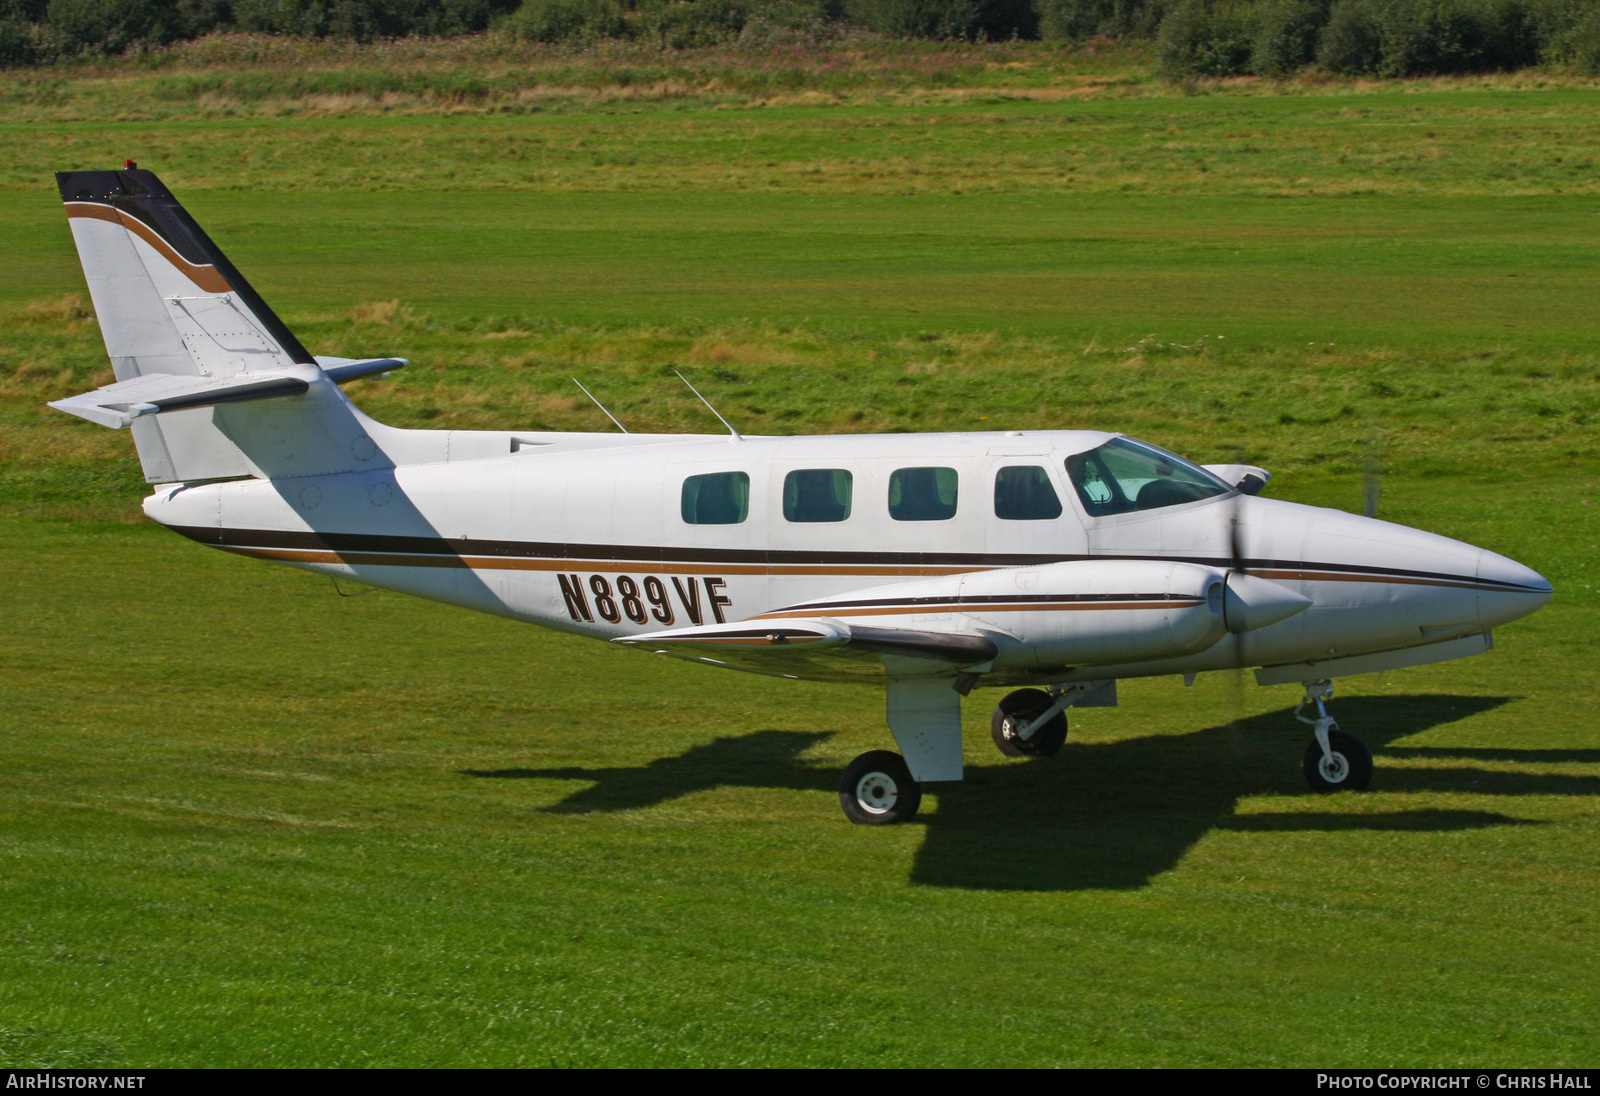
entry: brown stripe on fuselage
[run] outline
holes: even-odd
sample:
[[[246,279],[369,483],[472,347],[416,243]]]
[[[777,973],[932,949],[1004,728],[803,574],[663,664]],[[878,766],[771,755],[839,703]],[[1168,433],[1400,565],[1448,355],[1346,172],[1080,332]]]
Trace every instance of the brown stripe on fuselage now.
[[[803,608],[755,615],[751,620],[806,618],[823,616],[830,617],[891,615],[897,616],[912,615],[922,616],[940,613],[1071,611],[1160,609],[1197,606],[1206,603],[1202,598],[1182,598],[1159,601],[1046,601],[1002,603],[952,601],[948,603],[848,608]]]
[[[488,570],[615,573],[702,574],[712,570],[718,574],[759,575],[934,577],[966,573],[993,568],[977,566],[818,564],[728,564],[715,562],[671,563],[649,560],[636,561],[569,559],[537,559],[451,555],[355,552],[312,549],[266,548],[203,542],[230,552],[261,559],[284,562],[345,564],[351,566],[448,567]]]
[[[79,217],[102,220],[119,225],[139,236],[199,288],[211,293],[229,293],[232,288],[214,266],[194,264],[179,254],[149,226],[136,218],[125,215],[111,206],[92,202],[66,202],[65,208],[69,218]]]
[[[170,529],[204,544],[257,558],[293,563],[409,567],[452,567],[494,571],[585,571],[604,574],[636,573],[795,576],[932,577],[1072,562],[1156,561],[1230,568],[1229,561],[1193,557],[1122,554],[1098,556],[1025,556],[971,553],[807,552],[788,550],[702,549],[653,545],[553,544],[346,533],[174,526]],[[1324,563],[1299,565],[1285,560],[1244,560],[1241,570],[1268,579],[1317,582],[1376,583],[1499,591],[1528,589],[1515,584],[1458,575]]]
[[[764,637],[678,637],[664,638],[659,641],[665,644],[700,644],[720,646],[796,646],[829,641],[832,637],[817,636],[805,637],[785,636],[776,640]],[[645,639],[650,637],[639,637]]]

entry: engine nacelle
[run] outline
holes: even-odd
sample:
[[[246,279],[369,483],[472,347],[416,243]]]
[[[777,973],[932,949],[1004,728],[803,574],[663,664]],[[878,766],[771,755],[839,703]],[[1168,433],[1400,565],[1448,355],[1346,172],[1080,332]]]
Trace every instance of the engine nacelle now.
[[[996,629],[1020,641],[1017,653],[1028,652],[1032,666],[1043,667],[1140,662],[1184,656],[1208,648],[1228,632],[1224,613],[1227,574],[1217,569],[1186,563],[1108,560],[1063,562],[1034,569],[1009,569],[963,575],[959,597],[964,611],[978,629]]]
[[[980,634],[992,636],[1001,647],[994,669],[1029,669],[1136,662],[1178,657],[1206,649],[1226,634],[1227,574],[1219,569],[1178,562],[1110,560],[1089,560],[974,572],[855,591],[850,595],[789,607],[785,616],[837,617],[849,623],[928,632]]]

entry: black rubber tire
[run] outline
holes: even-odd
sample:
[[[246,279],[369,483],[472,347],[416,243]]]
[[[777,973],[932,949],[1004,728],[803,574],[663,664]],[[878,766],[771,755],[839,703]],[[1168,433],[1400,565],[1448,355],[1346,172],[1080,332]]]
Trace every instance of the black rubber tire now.
[[[1344,790],[1363,791],[1368,788],[1373,774],[1373,763],[1370,751],[1361,739],[1343,731],[1335,723],[1329,727],[1329,744],[1338,768],[1332,772],[1324,770],[1322,749],[1314,738],[1304,754],[1303,771],[1310,788],[1320,793],[1331,793]]]
[[[1068,731],[1068,724],[1065,710],[1061,711],[1028,740],[1010,738],[1005,735],[1005,723],[1008,717],[1024,716],[1029,718],[1051,706],[1055,700],[1044,690],[1028,688],[1015,691],[1005,696],[996,707],[991,719],[991,733],[996,746],[1005,756],[1055,756],[1063,747]]]
[[[921,790],[901,755],[890,751],[878,750],[859,755],[845,768],[840,785],[840,802],[845,815],[851,822],[861,825],[885,825],[909,822],[914,818],[920,806]]]

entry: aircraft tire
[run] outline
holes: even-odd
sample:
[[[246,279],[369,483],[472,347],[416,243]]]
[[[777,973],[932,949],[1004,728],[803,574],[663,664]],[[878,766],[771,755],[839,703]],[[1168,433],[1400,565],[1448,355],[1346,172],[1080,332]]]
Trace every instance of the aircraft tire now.
[[[1008,717],[1026,716],[1043,711],[1053,703],[1053,698],[1044,690],[1028,688],[1014,691],[1002,698],[991,716],[991,733],[996,746],[1005,756],[1055,756],[1063,746],[1069,730],[1065,711],[1060,712],[1028,740],[1010,738],[1005,735],[1005,724]]]
[[[845,768],[840,785],[840,802],[845,815],[851,822],[861,825],[884,825],[908,822],[915,816],[920,805],[921,790],[901,755],[890,751],[878,750],[859,755]]]
[[[1345,790],[1363,791],[1367,789],[1373,774],[1373,763],[1370,751],[1363,741],[1356,736],[1342,731],[1334,724],[1329,727],[1329,743],[1334,756],[1331,768],[1324,761],[1321,748],[1314,738],[1304,756],[1303,769],[1306,780],[1313,790],[1324,794]]]

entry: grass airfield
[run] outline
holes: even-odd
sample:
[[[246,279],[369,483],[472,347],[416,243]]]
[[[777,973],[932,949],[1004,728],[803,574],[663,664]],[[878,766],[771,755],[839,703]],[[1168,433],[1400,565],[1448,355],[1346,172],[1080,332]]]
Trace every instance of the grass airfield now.
[[[981,79],[842,93],[826,104],[758,105],[715,94],[566,97],[547,110],[277,105],[188,111],[163,70],[94,71],[56,106],[0,73],[11,157],[0,181],[0,554],[0,790],[0,1062],[9,1065],[959,1065],[1592,1066],[1600,1000],[1600,741],[1587,705],[1596,677],[1597,283],[1596,86],[1554,79],[1170,90],[1089,63],[1103,88],[1082,92],[1067,62],[1039,53],[1039,72],[985,99]],[[1295,692],[1220,676],[1123,682],[1121,708],[1074,713],[1068,746],[1053,762],[1001,759],[986,737],[992,689],[967,703],[969,781],[931,792],[915,825],[873,832],[844,823],[834,789],[848,758],[889,743],[877,691],[779,682],[669,662],[383,593],[341,600],[326,580],[204,550],[138,520],[142,483],[129,440],[40,406],[110,378],[48,172],[131,157],[156,170],[313,350],[412,357],[396,377],[350,387],[363,408],[397,425],[604,427],[567,378],[577,374],[632,427],[707,430],[711,425],[670,372],[682,367],[746,433],[1092,427],[1126,430],[1201,460],[1265,463],[1277,497],[1359,511],[1367,465],[1384,470],[1380,515],[1503,551],[1552,578],[1553,604],[1503,631],[1487,657],[1341,681],[1334,714],[1375,748],[1371,793],[1317,798],[1302,783]]]

